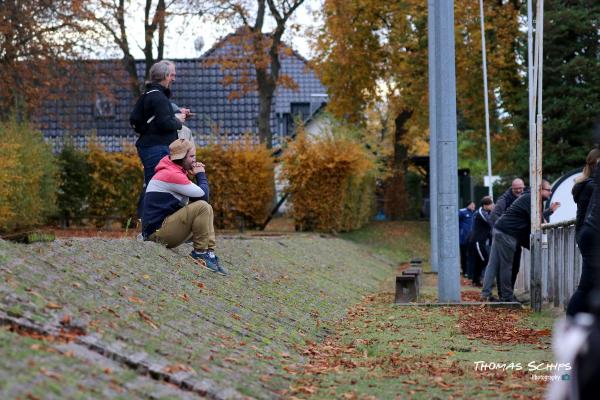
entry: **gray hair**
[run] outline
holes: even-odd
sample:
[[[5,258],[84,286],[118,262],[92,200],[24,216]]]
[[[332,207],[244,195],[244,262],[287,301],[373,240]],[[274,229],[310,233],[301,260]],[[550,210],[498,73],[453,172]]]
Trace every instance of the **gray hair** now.
[[[176,65],[172,62],[167,60],[162,60],[152,65],[149,72],[149,76],[150,82],[154,83],[158,83],[162,81],[166,78],[169,73],[170,67]]]

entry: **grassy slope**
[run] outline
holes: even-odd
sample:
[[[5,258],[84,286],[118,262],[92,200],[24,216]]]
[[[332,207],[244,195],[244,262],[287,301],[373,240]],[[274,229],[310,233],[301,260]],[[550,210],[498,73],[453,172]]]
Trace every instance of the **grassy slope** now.
[[[286,389],[294,376],[283,368],[290,363],[303,363],[303,355],[295,350],[307,341],[319,341],[331,332],[349,306],[360,301],[363,295],[376,291],[380,283],[390,272],[390,267],[366,255],[354,244],[338,239],[307,235],[296,235],[292,237],[258,238],[232,238],[219,240],[221,259],[233,275],[226,278],[201,270],[185,256],[190,249],[188,244],[174,252],[152,243],[142,243],[131,240],[89,239],[60,240],[50,244],[18,245],[0,241],[0,310],[15,316],[23,316],[39,324],[59,322],[66,314],[74,321],[86,324],[89,332],[98,334],[105,343],[121,345],[124,353],[144,352],[158,363],[194,369],[198,380],[209,379],[215,392],[227,395],[223,390],[234,389],[239,394],[263,398],[276,397],[279,390]],[[18,337],[4,328],[0,332],[0,398],[12,398],[29,394],[34,398],[61,397],[61,393],[73,393],[72,397],[89,397],[91,386],[113,397],[137,398],[155,392],[137,384],[137,374],[116,374],[119,378],[109,379],[97,374],[103,370],[95,361],[68,357],[46,349],[55,345],[41,342],[41,346],[32,346],[31,338]],[[91,383],[79,387],[78,381]]]
[[[242,395],[262,398],[287,397],[406,398],[416,398],[540,396],[544,389],[524,373],[474,371],[474,361],[514,362],[551,361],[547,336],[532,344],[514,342],[505,343],[472,338],[468,326],[481,324],[477,313],[471,316],[447,309],[398,308],[391,305],[395,267],[415,256],[427,259],[429,234],[426,223],[405,223],[381,223],[341,236],[349,241],[311,235],[265,238],[220,238],[220,254],[233,275],[226,279],[200,270],[184,256],[190,247],[170,251],[151,243],[140,243],[130,240],[82,239],[26,246],[0,242],[0,310],[42,323],[60,321],[66,314],[87,324],[89,331],[99,334],[105,342],[122,345],[126,353],[144,351],[152,358],[172,366],[192,367],[198,380],[210,379],[216,392],[226,395],[229,388]],[[61,345],[18,335],[0,327],[0,398],[28,397],[33,398],[142,398],[151,393],[159,398],[181,398],[186,393],[150,379],[106,359],[78,354]],[[510,322],[516,327],[549,328],[553,318],[549,314],[535,315],[524,312]],[[426,293],[435,294],[435,280],[428,274]],[[140,318],[139,310],[151,318],[150,322]]]

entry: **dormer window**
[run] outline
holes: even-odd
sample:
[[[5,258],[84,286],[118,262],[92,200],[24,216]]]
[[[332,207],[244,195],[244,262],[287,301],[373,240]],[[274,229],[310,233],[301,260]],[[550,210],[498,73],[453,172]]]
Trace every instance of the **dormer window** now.
[[[100,93],[96,93],[94,112],[96,118],[113,118],[115,113],[115,109],[114,98],[110,97],[103,93],[98,92]]]

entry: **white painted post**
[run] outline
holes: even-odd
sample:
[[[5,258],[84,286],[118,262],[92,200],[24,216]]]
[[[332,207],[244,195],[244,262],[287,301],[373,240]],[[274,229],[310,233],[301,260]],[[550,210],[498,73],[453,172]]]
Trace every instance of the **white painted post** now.
[[[485,117],[486,139],[487,162],[489,185],[489,196],[493,198],[492,164],[491,163],[491,141],[490,137],[489,114],[488,87],[487,72],[486,49],[484,18],[484,13],[483,0],[480,0],[480,18],[482,42],[482,66],[483,72],[484,94]]]

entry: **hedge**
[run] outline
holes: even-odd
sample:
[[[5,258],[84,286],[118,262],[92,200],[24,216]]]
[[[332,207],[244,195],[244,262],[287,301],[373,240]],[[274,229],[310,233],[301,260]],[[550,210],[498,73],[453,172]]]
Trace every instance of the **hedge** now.
[[[210,202],[215,212],[215,223],[218,227],[225,228],[235,227],[240,223],[239,218],[243,219],[245,225],[249,227],[259,226],[265,221],[270,211],[274,194],[274,172],[273,159],[269,151],[264,145],[254,144],[249,136],[228,146],[214,145],[197,149],[197,160],[205,164],[210,187]]]
[[[34,129],[27,122],[18,122],[14,118],[0,123],[0,181],[0,232],[6,233],[44,224],[49,216],[56,212],[56,195],[58,187],[58,167],[50,147],[44,142],[42,133]]]
[[[291,204],[291,214],[298,230],[337,231],[347,231],[359,228],[369,221],[375,211],[375,165],[362,145],[346,138],[330,136],[308,139],[305,134],[300,134],[295,141],[290,144],[283,157],[283,178],[287,181]]]

